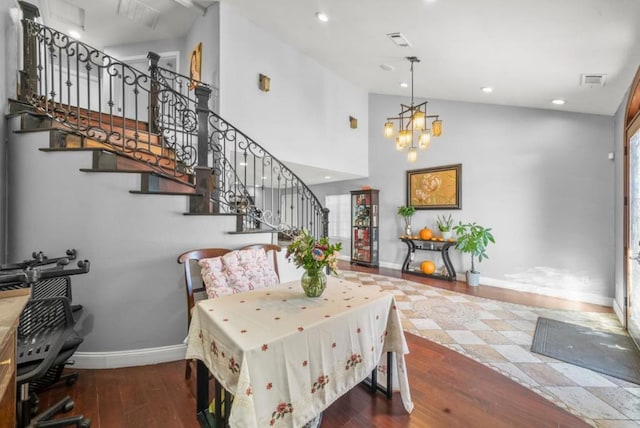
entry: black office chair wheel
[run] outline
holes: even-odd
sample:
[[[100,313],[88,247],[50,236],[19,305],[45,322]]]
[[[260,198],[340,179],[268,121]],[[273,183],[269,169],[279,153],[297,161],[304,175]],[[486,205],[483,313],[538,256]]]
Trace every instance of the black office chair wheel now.
[[[63,408],[62,411],[66,413],[67,412],[71,411],[74,407],[74,402],[71,400],[65,403]]]
[[[88,418],[84,418],[78,425],[79,428],[90,428],[91,424],[91,419]]]
[[[31,413],[32,417],[33,416],[37,415],[39,410],[39,405],[40,401],[38,397],[35,393],[32,392],[29,397]]]
[[[65,380],[67,386],[71,386],[75,384],[78,378],[78,374],[71,374],[66,378],[66,382]]]

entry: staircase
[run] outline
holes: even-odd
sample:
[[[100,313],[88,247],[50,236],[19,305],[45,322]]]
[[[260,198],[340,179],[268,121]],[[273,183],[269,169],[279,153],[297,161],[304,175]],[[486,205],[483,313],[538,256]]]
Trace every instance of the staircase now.
[[[35,21],[39,10],[23,1],[23,58],[17,99],[10,100],[11,112],[7,119],[7,215],[6,242],[9,261],[21,260],[35,251],[53,252],[60,248],[77,248],[80,257],[92,260],[92,272],[74,281],[74,297],[85,303],[86,320],[80,332],[85,339],[75,359],[78,368],[110,368],[183,359],[187,319],[182,272],[175,256],[189,249],[211,247],[237,248],[254,243],[272,243],[277,239],[286,241],[303,227],[317,236],[326,235],[327,213],[307,186],[298,177],[260,145],[215,113],[209,106],[214,89],[199,81],[190,91],[190,79],[157,66],[157,55],[149,53],[149,70],[143,72]],[[281,281],[299,280],[301,273],[280,252]]]
[[[230,233],[277,232],[280,239],[289,240],[301,229],[306,229],[316,236],[326,236],[328,229],[328,212],[298,176],[261,146],[210,109],[212,87],[158,66],[159,55],[148,53],[149,71],[145,73],[64,34],[36,22],[39,12],[35,7],[21,1],[23,12],[23,68],[20,72],[19,99],[12,102],[12,112],[21,114],[21,130],[26,131],[48,131],[50,135],[48,151],[92,151],[92,164],[81,170],[87,172],[125,172],[141,174],[140,188],[131,192],[136,194],[183,195],[188,199],[186,215],[232,215],[236,217],[235,228]]]

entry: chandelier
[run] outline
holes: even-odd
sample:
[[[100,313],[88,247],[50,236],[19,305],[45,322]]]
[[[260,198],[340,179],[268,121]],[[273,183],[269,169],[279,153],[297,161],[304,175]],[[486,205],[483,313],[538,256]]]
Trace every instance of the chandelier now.
[[[431,143],[431,138],[440,136],[442,132],[442,122],[437,115],[427,115],[427,101],[414,106],[413,78],[414,74],[414,63],[421,61],[416,56],[406,57],[411,64],[411,106],[401,104],[401,111],[398,117],[387,118],[384,128],[384,136],[390,138],[395,137],[397,151],[408,149],[407,160],[411,163],[416,162],[417,158],[418,149],[427,149]],[[427,128],[427,119],[434,118],[431,124],[431,128]],[[398,132],[396,136],[394,126],[394,120],[398,125]]]

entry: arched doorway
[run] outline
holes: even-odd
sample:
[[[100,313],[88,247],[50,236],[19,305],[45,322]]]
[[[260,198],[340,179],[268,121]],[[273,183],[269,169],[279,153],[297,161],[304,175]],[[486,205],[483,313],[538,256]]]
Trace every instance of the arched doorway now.
[[[625,243],[624,254],[625,260],[624,265],[627,282],[627,289],[625,310],[627,331],[640,348],[640,69],[639,67],[632,84],[625,114],[624,171],[624,199],[625,203],[624,216],[624,231]]]

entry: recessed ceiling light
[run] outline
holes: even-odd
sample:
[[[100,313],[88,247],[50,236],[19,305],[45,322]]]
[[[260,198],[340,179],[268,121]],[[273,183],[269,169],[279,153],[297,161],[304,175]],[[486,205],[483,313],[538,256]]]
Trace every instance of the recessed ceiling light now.
[[[395,68],[391,65],[387,64],[382,64],[381,63],[380,68],[386,71],[393,71],[394,69]]]
[[[557,105],[561,105],[565,104],[565,100],[561,99],[553,99],[551,102],[552,104]]]
[[[493,88],[491,87],[482,87],[481,90],[485,93],[489,93],[493,92]]]
[[[320,21],[323,22],[328,22],[329,18],[325,13],[321,12],[317,12],[316,14],[316,18]]]
[[[331,176],[327,175],[323,178],[328,179],[326,180],[333,178]]]
[[[404,82],[401,82],[400,85],[402,88],[407,88],[409,86],[408,83]]]
[[[69,36],[70,36],[75,39],[78,40],[81,38],[81,34],[78,31],[74,30],[69,30]]]

